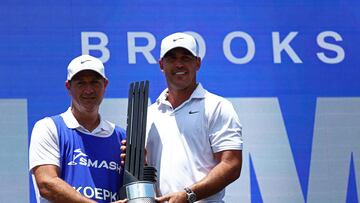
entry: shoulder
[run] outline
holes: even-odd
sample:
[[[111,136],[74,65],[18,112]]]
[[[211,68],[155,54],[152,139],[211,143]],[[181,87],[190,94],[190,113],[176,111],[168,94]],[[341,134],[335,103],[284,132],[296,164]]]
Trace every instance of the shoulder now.
[[[33,128],[33,132],[36,131],[46,131],[55,132],[56,130],[56,126],[52,118],[50,117],[46,117],[42,119],[37,121],[34,126]]]
[[[225,98],[223,97],[210,92],[206,91],[204,98],[205,106],[205,108],[207,108],[210,110],[215,110],[220,108],[221,109],[233,109],[233,106],[231,102]]]
[[[108,121],[111,125],[112,127],[113,125],[113,129],[112,133],[113,131],[112,135],[113,134],[115,133],[118,137],[119,138],[122,140],[123,139],[125,139],[126,135],[126,130],[122,127],[118,125],[112,123]]]
[[[31,138],[32,142],[36,142],[34,141],[41,142],[51,140],[57,142],[58,138],[58,134],[56,125],[51,117],[46,117],[36,122],[34,126],[31,134]]]
[[[115,125],[114,128],[115,131],[121,134],[125,134],[125,132],[126,132],[124,128],[117,125]]]
[[[209,120],[210,124],[211,125],[217,122],[221,123],[225,123],[229,121],[234,120],[238,123],[240,122],[237,114],[234,108],[232,103],[227,99],[221,96],[208,92],[205,95],[204,103],[205,113],[205,114]]]

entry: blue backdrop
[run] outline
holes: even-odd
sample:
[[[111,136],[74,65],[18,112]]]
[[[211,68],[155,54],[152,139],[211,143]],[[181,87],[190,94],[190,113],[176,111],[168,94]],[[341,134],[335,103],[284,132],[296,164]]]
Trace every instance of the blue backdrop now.
[[[107,74],[110,81],[106,94],[106,99],[118,101],[126,100],[129,82],[146,79],[150,81],[150,98],[153,103],[166,84],[157,64],[161,39],[171,33],[179,31],[189,32],[197,39],[203,59],[202,66],[198,74],[198,80],[210,91],[228,98],[232,101],[244,127],[244,166],[241,178],[229,187],[226,198],[227,202],[294,202],[358,202],[360,191],[360,150],[360,82],[359,57],[355,55],[360,53],[360,1],[350,0],[314,1],[307,0],[293,1],[268,0],[178,1],[102,1],[98,0],[78,1],[44,1],[6,0],[0,2],[0,66],[2,79],[0,83],[0,106],[1,111],[0,122],[6,133],[1,135],[1,145],[17,147],[18,142],[12,139],[13,130],[8,127],[9,115],[4,115],[4,110],[11,108],[18,114],[19,105],[24,107],[25,124],[19,127],[24,129],[25,135],[17,135],[27,143],[34,123],[39,119],[65,111],[70,101],[64,86],[67,65],[71,59],[83,53],[99,57],[105,64]],[[6,152],[1,161],[18,159],[19,163],[27,162],[26,155],[15,157]],[[33,201],[31,180],[25,190],[31,189],[29,200]],[[0,171],[1,176],[9,175],[5,166]],[[117,108],[115,103],[109,102],[108,108]],[[17,105],[12,105],[15,101],[25,101]],[[23,147],[23,152],[27,154],[27,148]],[[6,182],[0,186],[6,188]]]

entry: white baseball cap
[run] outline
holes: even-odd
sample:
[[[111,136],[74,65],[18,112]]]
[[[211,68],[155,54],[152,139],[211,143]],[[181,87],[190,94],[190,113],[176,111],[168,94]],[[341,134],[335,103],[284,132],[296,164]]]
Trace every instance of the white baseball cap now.
[[[68,67],[67,80],[71,80],[73,77],[75,75],[81,71],[86,70],[91,70],[96,72],[106,79],[104,67],[103,63],[97,58],[94,57],[89,55],[82,55],[80,56],[75,58],[69,63]]]
[[[171,50],[178,47],[187,49],[189,51],[195,56],[198,56],[197,46],[196,41],[194,37],[188,34],[177,32],[178,33],[174,33],[164,38],[161,43],[160,59],[163,58],[166,53]]]

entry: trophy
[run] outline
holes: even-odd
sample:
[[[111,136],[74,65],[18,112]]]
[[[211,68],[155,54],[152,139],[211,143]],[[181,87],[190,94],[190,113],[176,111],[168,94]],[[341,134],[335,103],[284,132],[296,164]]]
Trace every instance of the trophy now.
[[[156,168],[144,165],[145,159],[145,144],[146,124],[148,100],[149,81],[141,81],[139,82],[134,82],[130,84],[128,102],[127,122],[126,139],[126,153],[124,179],[124,185],[120,191],[121,196],[126,196],[129,203],[155,203],[155,199]]]

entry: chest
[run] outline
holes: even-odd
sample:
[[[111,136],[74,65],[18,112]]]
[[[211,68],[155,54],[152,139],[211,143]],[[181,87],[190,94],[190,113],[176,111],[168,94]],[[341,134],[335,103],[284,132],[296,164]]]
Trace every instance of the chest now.
[[[203,101],[199,100],[184,105],[177,109],[172,109],[168,106],[164,107],[159,111],[155,114],[153,123],[155,127],[158,132],[157,134],[164,144],[167,143],[179,143],[178,141],[185,141],[201,145],[209,142],[208,132],[209,126],[209,121]]]
[[[99,168],[109,168],[110,164],[115,165],[111,162],[118,163],[120,162],[119,152],[120,144],[116,138],[116,134],[106,138],[98,137],[93,136],[81,133],[75,130],[70,129],[64,131],[60,133],[59,140],[59,147],[62,161],[63,161],[62,165],[79,165],[88,166],[95,165]]]

